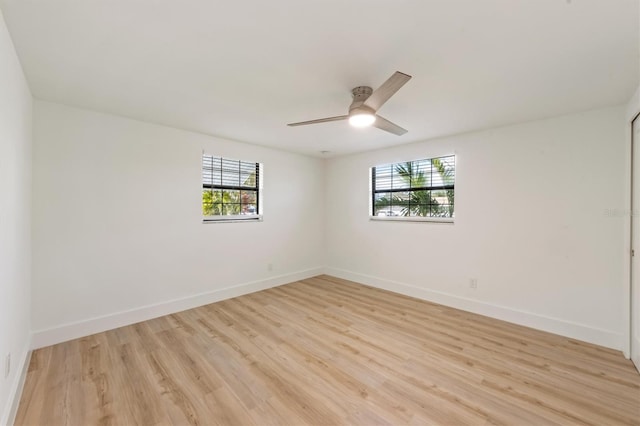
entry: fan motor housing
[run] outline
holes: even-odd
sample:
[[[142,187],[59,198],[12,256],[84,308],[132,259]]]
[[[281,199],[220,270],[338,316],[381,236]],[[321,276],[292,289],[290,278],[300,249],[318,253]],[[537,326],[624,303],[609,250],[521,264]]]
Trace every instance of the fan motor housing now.
[[[359,86],[352,89],[352,93],[354,100],[359,100],[363,101],[371,95],[373,91],[371,87],[367,86]],[[364,99],[359,99],[362,98]]]
[[[364,107],[363,104],[366,99],[370,97],[373,92],[372,88],[368,86],[359,86],[352,89],[353,101],[349,108],[350,115],[354,109],[360,109],[361,107],[367,109],[366,113],[367,112],[373,113],[376,112],[367,107]]]

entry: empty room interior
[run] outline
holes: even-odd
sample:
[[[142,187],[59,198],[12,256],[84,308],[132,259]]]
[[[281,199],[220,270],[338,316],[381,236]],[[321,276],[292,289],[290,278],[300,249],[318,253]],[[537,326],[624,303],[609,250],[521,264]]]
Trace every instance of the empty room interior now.
[[[322,1],[0,0],[0,425],[640,425],[640,233],[640,0],[328,0]]]

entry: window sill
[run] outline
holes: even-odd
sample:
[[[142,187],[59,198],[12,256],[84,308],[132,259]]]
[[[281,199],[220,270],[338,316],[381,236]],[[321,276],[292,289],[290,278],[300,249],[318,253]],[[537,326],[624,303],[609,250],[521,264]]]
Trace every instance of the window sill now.
[[[427,222],[449,224],[453,224],[455,219],[455,218],[424,217],[405,217],[373,216],[369,216],[370,221],[378,221],[401,222]]]
[[[230,216],[209,217],[203,218],[202,224],[223,223],[227,223],[250,222],[263,222],[263,215],[253,215],[249,216],[237,215],[228,215]]]

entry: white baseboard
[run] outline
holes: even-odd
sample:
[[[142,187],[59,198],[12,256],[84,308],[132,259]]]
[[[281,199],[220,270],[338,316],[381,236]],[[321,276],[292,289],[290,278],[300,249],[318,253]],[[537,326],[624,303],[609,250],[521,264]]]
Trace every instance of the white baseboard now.
[[[619,350],[622,348],[623,338],[621,334],[568,321],[487,303],[450,294],[418,287],[408,284],[336,268],[325,268],[320,267],[242,284],[135,309],[36,331],[32,335],[31,348],[35,349],[101,332],[231,298],[323,274],[330,275],[406,295],[494,318]]]
[[[19,370],[19,374],[17,374],[11,387],[9,395],[5,409],[0,420],[0,425],[5,426],[11,426],[14,424],[23,390],[27,374],[32,352],[29,348],[30,344],[27,344],[20,359]]]
[[[621,351],[623,344],[623,335],[607,330],[600,329],[564,320],[487,303],[450,294],[418,287],[408,284],[389,280],[337,268],[325,267],[325,274],[383,289],[474,313],[498,319],[544,331],[599,345]]]
[[[124,326],[197,307],[223,300],[297,281],[319,275],[325,271],[322,267],[310,269],[277,276],[198,294],[178,299],[103,316],[66,324],[46,329],[35,331],[32,336],[32,350]]]

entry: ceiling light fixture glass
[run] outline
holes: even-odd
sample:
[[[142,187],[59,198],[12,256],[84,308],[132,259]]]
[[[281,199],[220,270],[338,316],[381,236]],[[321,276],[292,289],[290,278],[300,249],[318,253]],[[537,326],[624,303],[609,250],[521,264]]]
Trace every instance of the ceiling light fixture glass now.
[[[357,127],[366,127],[371,125],[375,122],[376,118],[374,114],[368,113],[358,113],[350,116],[349,118],[349,122],[352,126]]]

